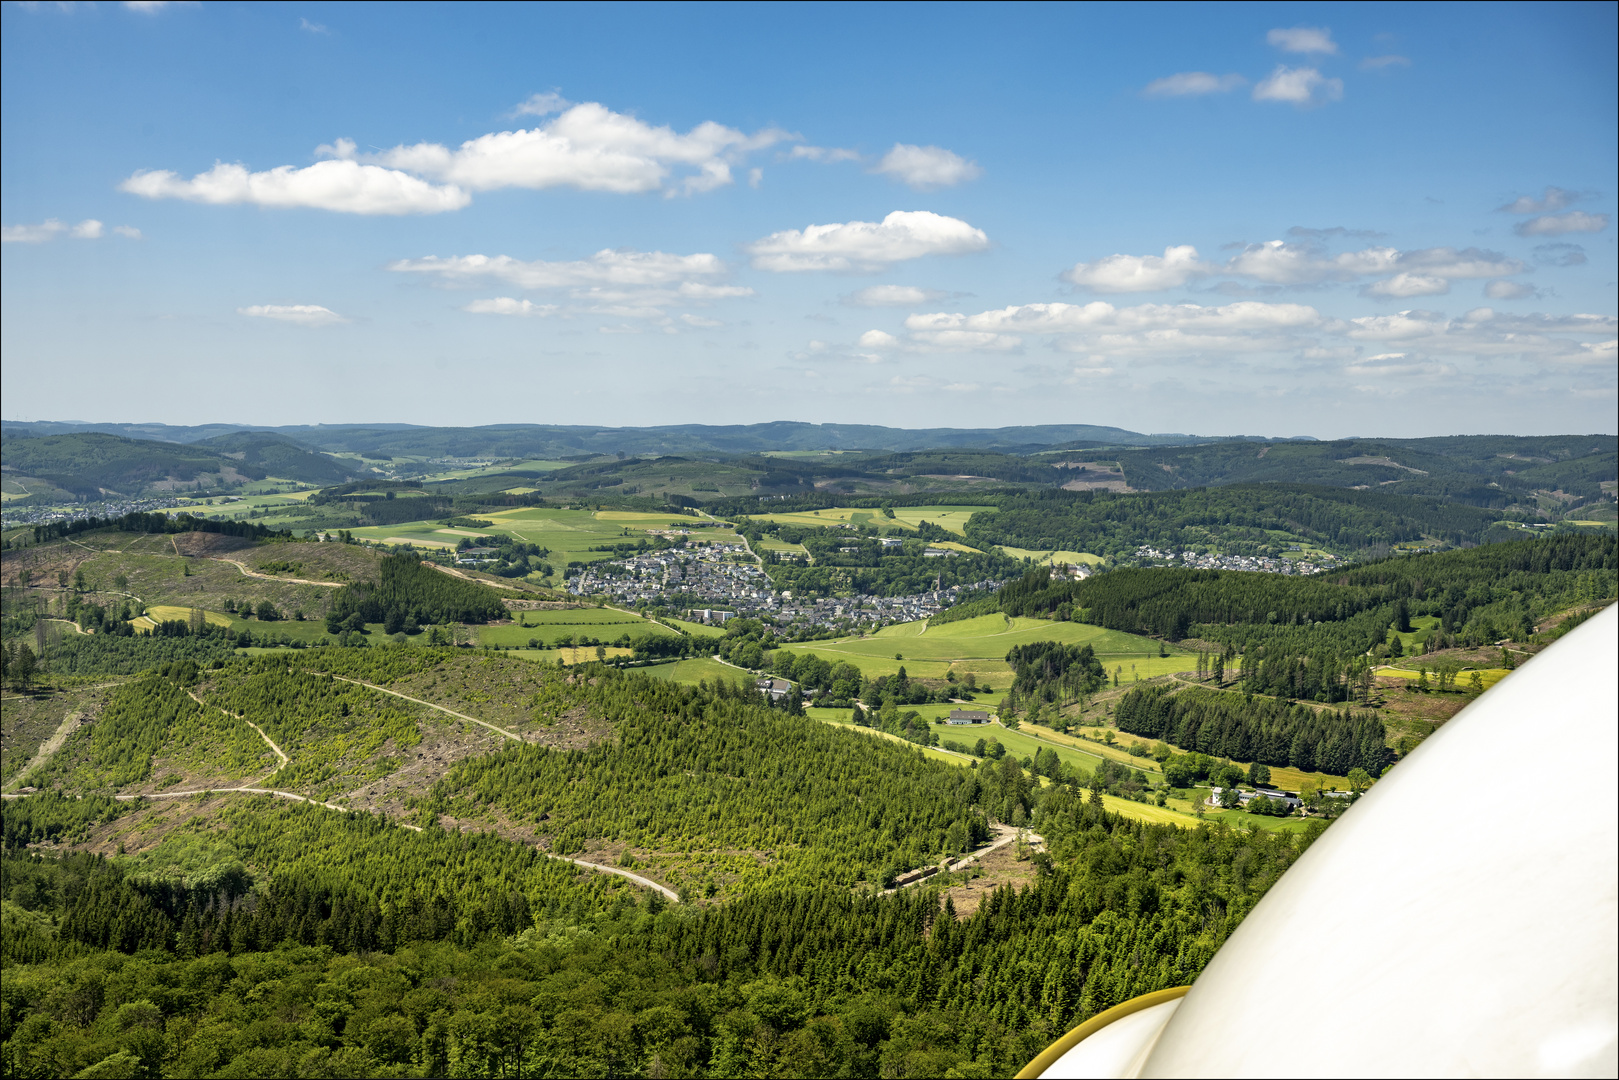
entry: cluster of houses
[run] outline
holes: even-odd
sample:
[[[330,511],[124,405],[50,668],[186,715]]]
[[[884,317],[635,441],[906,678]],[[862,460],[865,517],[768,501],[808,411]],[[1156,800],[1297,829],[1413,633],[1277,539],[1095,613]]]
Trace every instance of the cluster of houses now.
[[[772,581],[758,566],[732,558],[746,550],[739,544],[719,543],[668,549],[588,566],[569,582],[569,591],[578,596],[606,596],[630,606],[662,606],[675,596],[701,600],[706,606],[686,609],[691,620],[717,626],[735,617],[753,617],[781,626],[812,626],[836,629],[921,620],[957,603],[964,594],[974,590],[993,591],[1003,583],[989,580],[896,597],[862,596],[795,601],[790,592],[777,592]]]
[[[1176,552],[1142,545],[1135,552],[1133,558],[1140,563],[1171,563],[1189,568],[1248,571],[1297,575],[1309,575],[1328,568],[1339,560],[1327,552],[1319,556],[1320,562],[1264,556],[1248,556]],[[1293,549],[1298,550],[1299,545],[1289,545]]]

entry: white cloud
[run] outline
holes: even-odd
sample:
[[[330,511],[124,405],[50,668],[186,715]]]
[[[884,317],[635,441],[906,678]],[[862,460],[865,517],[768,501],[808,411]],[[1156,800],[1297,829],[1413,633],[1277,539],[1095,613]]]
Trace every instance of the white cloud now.
[[[788,154],[790,160],[806,160],[823,163],[835,163],[860,159],[859,153],[850,149],[832,148],[804,145],[794,145]]]
[[[706,191],[732,182],[731,166],[752,150],[763,148],[787,138],[787,134],[773,128],[750,135],[708,120],[683,135],[666,126],[656,127],[593,102],[568,106],[553,120],[531,129],[497,132],[466,141],[454,150],[433,142],[397,146],[373,157],[383,165],[476,191],[513,187],[536,189],[563,187],[619,193],[639,193],[664,189],[675,167],[695,169],[666,191]],[[562,104],[554,95],[539,95],[524,105],[536,111]]]
[[[142,14],[155,15],[169,5],[169,0],[123,0],[122,6],[128,10]]]
[[[1063,277],[1076,285],[1103,293],[1145,292],[1180,287],[1193,278],[1206,275],[1215,269],[1199,260],[1198,252],[1192,245],[1166,247],[1163,256],[1142,256],[1114,254],[1090,263],[1079,263],[1064,273]]]
[[[841,298],[842,304],[855,307],[893,307],[914,306],[942,298],[948,294],[940,290],[925,289],[913,286],[893,285],[876,285],[861,289]]]
[[[1220,76],[1205,72],[1184,72],[1151,81],[1142,91],[1143,95],[1150,98],[1197,96],[1228,92],[1247,83],[1241,75],[1231,74]]]
[[[1539,216],[1517,224],[1513,231],[1521,236],[1558,236],[1573,232],[1599,232],[1606,229],[1610,220],[1609,215],[1602,213],[1593,214],[1580,211],[1570,211],[1565,213]]]
[[[865,332],[858,338],[858,343],[862,348],[881,349],[891,349],[900,347],[902,343],[898,338],[884,331],[873,329]]]
[[[974,352],[1007,352],[1021,348],[1022,340],[1018,336],[968,330],[947,329],[915,331],[911,335],[912,341],[933,351]]]
[[[1587,197],[1587,193],[1547,186],[1540,198],[1524,195],[1495,209],[1499,212],[1522,215],[1547,213],[1563,209],[1577,201]]]
[[[106,232],[103,222],[88,218],[71,225],[53,218],[38,224],[7,226],[0,230],[0,242],[37,244],[47,242],[59,235],[64,235],[73,239],[94,240],[102,238]],[[127,226],[118,226],[111,230],[119,235],[131,238],[140,238],[140,230]]]
[[[527,262],[507,256],[470,255],[399,260],[387,266],[390,271],[427,274],[449,283],[466,283],[497,279],[529,290],[609,285],[628,286],[663,286],[686,283],[697,284],[701,299],[752,294],[752,290],[736,286],[708,286],[697,283],[725,274],[729,268],[716,256],[705,252],[690,255],[605,249],[584,260],[561,262],[535,261]]]
[[[1408,67],[1412,64],[1409,58],[1401,55],[1390,54],[1386,55],[1364,58],[1360,63],[1360,68],[1364,70],[1387,70],[1394,67]]]
[[[257,305],[237,309],[238,313],[245,316],[282,321],[308,327],[322,327],[347,322],[348,320],[327,308],[319,305]]]
[[[1360,289],[1362,295],[1372,297],[1405,298],[1430,295],[1441,295],[1449,292],[1449,282],[1442,277],[1402,272],[1388,279],[1374,282]]]
[[[1522,272],[1524,265],[1497,252],[1474,248],[1460,249],[1446,247],[1403,251],[1389,247],[1372,247],[1330,256],[1317,245],[1276,240],[1249,246],[1227,262],[1224,272],[1277,285],[1301,285],[1348,281],[1368,276],[1417,271],[1424,277],[1448,279],[1498,277]]]
[[[855,221],[776,232],[746,247],[755,268],[777,272],[814,271],[873,272],[897,262],[930,255],[954,255],[982,251],[990,245],[987,235],[964,221],[926,211],[894,211],[878,223]]]
[[[1502,300],[1512,300],[1539,297],[1539,291],[1529,284],[1502,279],[1497,279],[1487,283],[1484,289],[1485,296],[1491,299]]]
[[[485,314],[532,317],[548,317],[559,311],[556,305],[535,304],[530,300],[505,297],[498,297],[493,299],[476,300],[465,305],[461,310],[475,314]]]
[[[1325,28],[1296,27],[1289,29],[1278,28],[1270,30],[1267,35],[1267,43],[1285,52],[1334,54],[1338,53],[1338,46],[1332,41],[1330,30]]]
[[[755,295],[751,288],[717,282],[730,269],[713,254],[682,255],[628,250],[603,250],[588,259],[564,262],[524,261],[507,256],[471,255],[400,260],[388,266],[390,271],[426,275],[445,285],[470,285],[497,282],[533,291],[564,290],[572,302],[565,305],[539,303],[507,297],[473,301],[462,309],[475,314],[572,317],[587,314],[652,323],[670,333],[678,332],[679,326],[706,327],[723,325],[695,314],[673,318],[667,309]],[[631,326],[602,327],[608,333],[632,332]]]
[[[725,325],[722,321],[711,319],[693,314],[687,313],[679,317],[680,321],[689,326],[696,328],[717,328]]]
[[[709,191],[733,182],[732,168],[752,152],[790,137],[773,128],[750,135],[708,120],[683,134],[613,111],[598,103],[569,104],[554,92],[534,95],[516,108],[517,115],[560,115],[531,129],[496,132],[470,139],[454,149],[428,141],[361,156],[353,139],[342,138],[317,148],[316,155],[331,158],[307,167],[284,166],[253,173],[240,164],[221,164],[188,180],[169,170],[139,171],[119,186],[123,190],[150,198],[177,198],[213,204],[247,203],[278,207],[306,207],[361,214],[435,213],[465,207],[473,192],[512,187],[535,189],[562,187],[621,193],[664,191],[666,195]]]
[[[874,171],[894,178],[917,190],[930,190],[954,185],[977,178],[983,172],[976,163],[965,159],[950,151],[936,146],[921,146],[896,143],[877,165]]]
[[[1619,331],[1619,316],[1579,313],[1564,315],[1548,315],[1540,312],[1521,315],[1508,315],[1499,313],[1488,307],[1480,307],[1462,315],[1461,323],[1474,328],[1485,326],[1507,333],[1568,333],[1608,335]]]
[[[749,170],[748,177],[748,182],[750,187],[756,189],[761,186],[763,175],[763,169],[755,167]]]
[[[188,180],[166,170],[138,172],[119,185],[120,190],[152,199],[173,198],[216,205],[247,204],[279,208],[309,208],[368,215],[395,215],[435,213],[459,209],[470,203],[470,195],[456,185],[436,186],[400,171],[343,159],[321,161],[302,169],[284,165],[264,172],[251,173],[243,165],[222,163]]]
[[[546,116],[562,112],[572,104],[557,91],[536,93],[515,107],[510,114],[513,117],[529,115],[538,116]]]
[[[1323,321],[1316,309],[1307,305],[1241,301],[1217,307],[1188,304],[1172,305],[1148,304],[1119,308],[1102,300],[1085,304],[1039,303],[992,310],[973,315],[940,313],[911,315],[905,322],[909,330],[965,329],[1029,333],[1061,333],[1096,330],[1149,331],[1164,329],[1219,333],[1316,327]]]
[[[1602,342],[1580,345],[1583,355],[1579,357],[1580,361],[1601,368],[1612,369],[1619,360],[1619,339],[1613,339]]]
[[[1317,69],[1308,67],[1294,68],[1279,64],[1273,73],[1255,86],[1252,96],[1255,101],[1273,101],[1290,103],[1301,107],[1322,102],[1339,100],[1342,96],[1343,84],[1341,79],[1324,77]]]
[[[321,35],[330,35],[330,30],[323,24],[313,22],[304,17],[300,17],[299,22],[299,28],[306,32]]]

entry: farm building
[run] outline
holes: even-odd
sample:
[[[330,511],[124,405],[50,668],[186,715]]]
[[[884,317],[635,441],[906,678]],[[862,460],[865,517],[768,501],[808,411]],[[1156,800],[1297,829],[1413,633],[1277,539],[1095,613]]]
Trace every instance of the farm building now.
[[[947,718],[946,723],[952,725],[963,725],[988,723],[991,715],[986,711],[981,710],[953,709]]]
[[[792,684],[786,680],[764,677],[756,680],[756,689],[774,701],[780,700],[792,691]]]

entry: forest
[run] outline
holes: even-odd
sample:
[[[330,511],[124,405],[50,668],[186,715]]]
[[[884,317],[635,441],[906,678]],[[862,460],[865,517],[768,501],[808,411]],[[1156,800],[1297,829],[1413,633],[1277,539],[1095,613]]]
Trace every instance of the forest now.
[[[427,625],[452,622],[483,623],[507,617],[499,595],[488,586],[450,575],[424,563],[411,553],[400,553],[384,557],[379,564],[379,583],[356,582],[337,591],[327,611],[328,626],[335,624],[341,629],[357,629],[368,623],[386,623],[390,633],[408,629],[407,624]]]
[[[999,544],[1033,549],[1086,551],[1105,556],[1126,556],[1144,545],[1242,555],[1280,554],[1282,533],[1341,551],[1362,551],[1430,538],[1454,545],[1481,542],[1500,519],[1500,514],[1439,498],[1266,482],[1134,495],[1097,491],[1028,491],[1002,496],[998,513],[973,515],[965,529],[968,542],[980,547]]]
[[[1167,685],[1131,689],[1120,701],[1114,715],[1120,731],[1169,742],[1184,749],[1211,756],[1344,775],[1359,767],[1375,778],[1397,757],[1385,744],[1385,726],[1375,713],[1325,709],[1193,687],[1174,692]]]
[[[490,835],[411,834],[364,815],[335,815],[308,807],[244,805],[230,812],[229,842],[176,833],[176,856],[142,860],[5,851],[5,1009],[0,1015],[0,1066],[7,1076],[113,1075],[238,1076],[606,1075],[1007,1076],[1080,1019],[1141,993],[1190,981],[1258,899],[1316,835],[1148,826],[1112,816],[1081,791],[1061,784],[1042,803],[1040,825],[1052,843],[1029,887],[997,890],[965,919],[927,888],[877,898],[810,884],[749,895],[726,905],[667,905],[603,875],[581,875]],[[253,864],[284,868],[258,877]]]

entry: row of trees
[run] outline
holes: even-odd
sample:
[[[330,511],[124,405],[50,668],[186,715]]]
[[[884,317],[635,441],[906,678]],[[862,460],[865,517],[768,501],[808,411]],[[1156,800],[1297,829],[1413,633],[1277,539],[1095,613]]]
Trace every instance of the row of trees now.
[[[1176,692],[1168,686],[1146,686],[1125,693],[1114,712],[1119,730],[1169,743],[1209,756],[1344,775],[1359,767],[1375,778],[1397,757],[1385,744],[1385,727],[1376,713],[1321,709],[1193,687]]]

